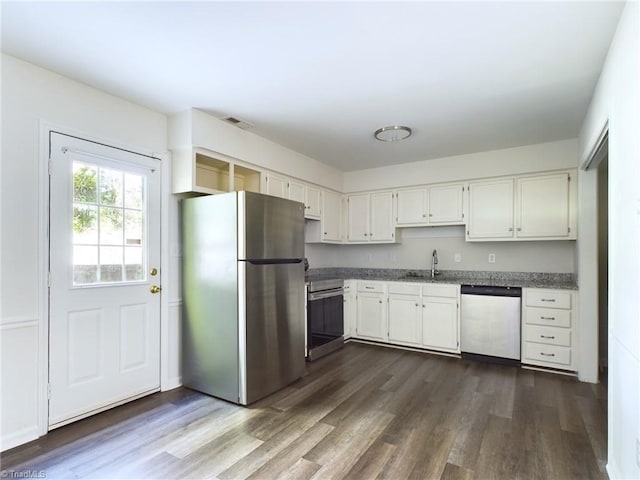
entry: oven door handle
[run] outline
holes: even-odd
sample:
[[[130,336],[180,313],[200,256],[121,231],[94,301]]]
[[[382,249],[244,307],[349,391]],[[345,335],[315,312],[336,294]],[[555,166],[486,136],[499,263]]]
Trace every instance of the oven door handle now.
[[[308,294],[308,300],[311,301],[323,299],[333,297],[343,296],[343,289],[336,289],[334,290],[325,291],[319,292],[313,292]]]

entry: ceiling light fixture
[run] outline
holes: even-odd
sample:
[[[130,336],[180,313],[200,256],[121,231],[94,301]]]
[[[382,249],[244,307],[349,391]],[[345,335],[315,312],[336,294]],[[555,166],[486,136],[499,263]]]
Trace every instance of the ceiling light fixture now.
[[[383,127],[375,131],[374,135],[376,139],[382,141],[391,142],[403,140],[409,137],[413,133],[410,127],[394,125],[390,126]]]

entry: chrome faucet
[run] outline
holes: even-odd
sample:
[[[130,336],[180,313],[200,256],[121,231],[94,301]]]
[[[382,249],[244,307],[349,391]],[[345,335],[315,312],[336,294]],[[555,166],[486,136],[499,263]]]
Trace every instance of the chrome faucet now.
[[[435,276],[439,274],[439,273],[436,268],[437,263],[438,265],[437,251],[435,248],[432,253],[431,272],[431,279],[435,278]]]

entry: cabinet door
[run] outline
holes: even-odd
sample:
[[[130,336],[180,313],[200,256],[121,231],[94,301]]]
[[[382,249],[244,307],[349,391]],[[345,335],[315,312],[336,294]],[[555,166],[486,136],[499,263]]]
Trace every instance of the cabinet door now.
[[[322,203],[323,203],[321,219],[322,235],[322,240],[332,242],[342,242],[342,197],[338,194],[324,190],[322,197]]]
[[[357,295],[356,320],[356,336],[360,338],[381,341],[387,341],[386,317],[385,313],[384,294],[359,292]]]
[[[344,298],[343,296],[344,306],[343,314],[344,318],[344,338],[347,339],[352,337],[355,329],[356,319],[356,309],[355,294],[348,292],[345,288]]]
[[[462,184],[453,185],[435,186],[429,187],[428,201],[429,215],[429,224],[433,225],[444,224],[459,224],[463,223],[463,194],[464,188]]]
[[[305,212],[305,217],[312,219],[320,219],[321,213],[321,190],[307,185],[305,192],[305,203],[306,207]]]
[[[289,180],[287,183],[287,198],[305,204],[306,208],[305,199],[306,201],[305,195],[306,187],[304,183],[298,182],[294,180]]]
[[[513,178],[469,183],[469,214],[467,234],[469,239],[496,238],[513,238],[513,207],[514,203],[513,192]]]
[[[349,242],[364,242],[369,241],[369,194],[365,195],[352,195],[347,197],[347,219],[348,223],[347,240]]]
[[[370,241],[393,241],[395,230],[393,223],[393,192],[382,192],[380,193],[371,194],[370,199],[370,226],[369,237]]]
[[[397,207],[396,225],[427,225],[427,211],[426,207],[427,197],[427,191],[425,187],[420,189],[397,191]]]
[[[458,317],[458,299],[434,297],[423,297],[422,326],[422,343],[424,347],[439,350],[459,352]]]
[[[420,297],[409,295],[399,295],[389,294],[388,323],[388,340],[393,343],[411,345],[420,345],[421,341],[421,318]]]
[[[521,178],[517,178],[516,225],[516,237],[522,238],[539,237],[569,237],[569,173],[560,174]]]
[[[265,177],[265,182],[266,186],[265,191],[266,194],[283,198],[287,198],[287,179],[281,176],[271,173],[267,173]]]

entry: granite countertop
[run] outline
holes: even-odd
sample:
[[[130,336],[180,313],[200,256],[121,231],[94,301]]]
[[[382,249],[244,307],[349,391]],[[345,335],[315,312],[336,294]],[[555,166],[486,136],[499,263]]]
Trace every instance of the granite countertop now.
[[[451,270],[442,270],[433,280],[430,276],[430,270],[380,269],[352,268],[314,268],[307,272],[306,281],[312,281],[333,278],[380,281],[389,281],[423,283],[444,283],[466,285],[501,286],[562,289],[577,290],[577,286],[574,275],[570,273],[514,272],[473,271]]]

